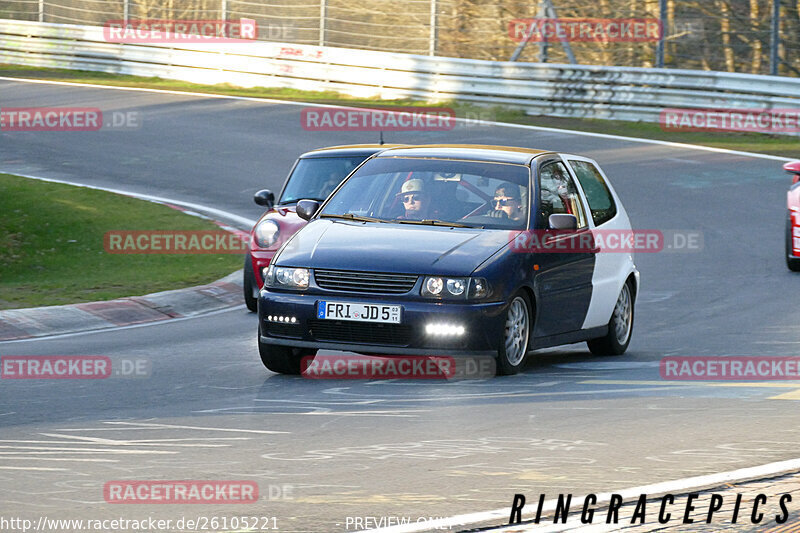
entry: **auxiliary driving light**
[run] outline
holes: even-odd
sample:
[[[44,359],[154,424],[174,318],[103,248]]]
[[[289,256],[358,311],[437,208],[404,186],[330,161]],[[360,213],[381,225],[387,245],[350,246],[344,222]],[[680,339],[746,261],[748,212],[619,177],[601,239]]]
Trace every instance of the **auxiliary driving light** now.
[[[438,323],[436,324],[427,324],[425,330],[427,335],[436,336],[460,336],[464,334],[465,330],[464,326],[455,324],[444,324]]]
[[[275,315],[267,315],[267,321],[271,322],[296,324],[297,322],[296,317],[283,316]]]

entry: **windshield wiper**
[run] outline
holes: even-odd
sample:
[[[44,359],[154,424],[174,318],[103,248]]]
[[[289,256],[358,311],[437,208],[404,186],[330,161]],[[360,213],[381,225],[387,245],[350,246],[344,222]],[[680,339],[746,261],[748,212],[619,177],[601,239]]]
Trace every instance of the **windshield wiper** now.
[[[434,219],[412,220],[404,220],[402,219],[395,221],[399,223],[410,224],[428,225],[437,226],[455,227],[464,228],[483,228],[483,226],[475,226],[467,225],[455,222],[448,222],[440,220]]]
[[[353,221],[372,222],[377,222],[384,223],[387,221],[371,217],[356,215],[349,213],[345,214],[322,214],[318,217],[323,218],[335,218],[349,220]]]

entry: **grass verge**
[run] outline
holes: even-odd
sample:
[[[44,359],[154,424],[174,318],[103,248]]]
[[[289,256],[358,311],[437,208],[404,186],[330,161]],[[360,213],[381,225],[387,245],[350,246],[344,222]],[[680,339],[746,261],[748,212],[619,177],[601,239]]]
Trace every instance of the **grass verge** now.
[[[165,206],[103,191],[39,181],[0,173],[0,305],[0,309],[42,306],[105,300],[209,283],[241,267],[244,258],[237,254],[168,255],[156,254],[140,255],[107,253],[104,249],[104,234],[110,230],[219,230],[218,226],[206,220],[187,215]]]
[[[130,87],[147,88],[215,94],[357,106],[393,105],[414,106],[436,106],[453,108],[459,116],[476,116],[497,121],[661,140],[783,156],[800,159],[800,144],[797,137],[756,133],[714,132],[665,132],[656,124],[648,123],[591,119],[580,119],[539,116],[528,116],[522,111],[500,106],[488,108],[454,102],[431,104],[422,101],[408,100],[388,100],[353,98],[334,92],[317,92],[280,88],[244,88],[227,85],[202,85],[173,80],[60,69],[50,69],[0,64],[0,76]]]

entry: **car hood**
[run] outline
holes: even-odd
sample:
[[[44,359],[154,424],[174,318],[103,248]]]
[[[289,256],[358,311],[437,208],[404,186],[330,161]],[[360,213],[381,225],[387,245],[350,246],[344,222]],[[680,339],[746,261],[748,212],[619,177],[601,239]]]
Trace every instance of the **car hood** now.
[[[509,231],[411,225],[388,223],[368,223],[317,219],[313,221],[296,234],[281,252],[276,264],[288,266],[362,271],[455,275],[469,275],[483,262],[507,244],[511,238]]]

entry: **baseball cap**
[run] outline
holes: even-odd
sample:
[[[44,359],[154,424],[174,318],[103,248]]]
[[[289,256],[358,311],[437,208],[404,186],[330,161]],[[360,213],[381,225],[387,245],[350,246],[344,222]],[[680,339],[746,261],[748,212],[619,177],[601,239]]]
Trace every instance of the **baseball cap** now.
[[[401,195],[415,192],[420,193],[424,192],[424,182],[420,179],[412,179],[403,183],[401,190],[397,195]]]

